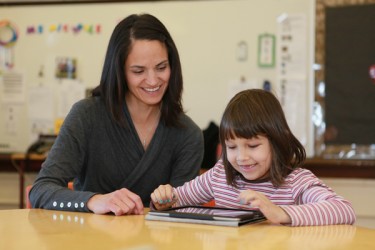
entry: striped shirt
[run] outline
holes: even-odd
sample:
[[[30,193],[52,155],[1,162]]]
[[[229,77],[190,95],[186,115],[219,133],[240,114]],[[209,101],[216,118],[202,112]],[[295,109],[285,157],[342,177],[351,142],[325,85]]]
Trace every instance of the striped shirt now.
[[[214,199],[216,206],[221,207],[244,209],[249,209],[249,205],[240,205],[238,197],[240,192],[250,189],[262,193],[275,204],[283,208],[291,219],[291,226],[304,226],[321,225],[344,224],[354,224],[356,217],[354,211],[349,201],[338,195],[330,188],[327,186],[310,171],[306,169],[300,168],[295,169],[285,178],[285,182],[279,187],[275,187],[270,181],[258,183],[251,183],[237,176],[235,180],[238,187],[234,187],[226,183],[226,177],[224,167],[221,159],[213,168],[189,182],[187,182],[182,186],[175,188],[175,191],[178,195],[179,199],[175,206],[192,205],[204,204]]]

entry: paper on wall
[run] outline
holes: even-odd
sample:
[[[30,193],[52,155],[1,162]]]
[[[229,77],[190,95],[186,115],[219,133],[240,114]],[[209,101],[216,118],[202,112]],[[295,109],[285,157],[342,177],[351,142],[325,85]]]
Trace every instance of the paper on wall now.
[[[1,97],[1,102],[4,104],[24,104],[25,102],[25,89],[24,75],[20,73],[12,72],[5,72],[2,76],[2,81],[0,81],[0,90],[2,98]]]
[[[39,136],[41,134],[49,134],[53,133],[54,123],[54,103],[53,101],[54,93],[51,87],[41,86],[29,88],[28,103],[29,128],[31,141],[35,141]]]
[[[69,112],[74,103],[84,98],[85,96],[85,88],[84,84],[77,80],[69,79],[64,79],[60,81],[58,89],[57,100],[57,117],[55,118],[65,118],[66,116]]]

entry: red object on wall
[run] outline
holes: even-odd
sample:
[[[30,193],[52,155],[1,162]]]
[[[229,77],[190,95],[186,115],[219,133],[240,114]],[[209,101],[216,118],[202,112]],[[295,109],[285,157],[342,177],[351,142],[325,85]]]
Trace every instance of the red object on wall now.
[[[370,66],[369,69],[369,75],[374,85],[375,83],[375,64],[374,64]]]

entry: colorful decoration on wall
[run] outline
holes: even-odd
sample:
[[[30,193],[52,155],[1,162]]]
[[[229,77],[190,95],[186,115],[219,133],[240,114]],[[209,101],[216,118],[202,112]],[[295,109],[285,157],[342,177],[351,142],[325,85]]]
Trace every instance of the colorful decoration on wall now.
[[[7,47],[7,48],[12,47],[15,45],[19,36],[18,31],[15,25],[9,21],[7,20],[4,20],[0,21],[0,46]]]
[[[77,59],[75,58],[63,57],[60,57],[56,58],[56,78],[63,79],[61,78],[76,79],[76,73],[77,63]]]
[[[101,33],[101,25],[99,24],[94,25],[92,24],[85,24],[79,23],[74,25],[62,24],[50,24],[47,30],[51,33],[51,32],[64,33],[68,33],[70,32],[74,34],[78,34],[82,32],[85,32],[91,34],[97,34]],[[30,35],[33,34],[42,34],[44,29],[43,25],[41,25],[35,26],[31,25],[27,27],[26,32],[26,33]]]
[[[37,33],[38,34],[42,34],[44,29],[43,30],[43,26],[41,25],[37,25],[39,26],[28,26],[26,30],[26,33],[29,34],[33,34]]]

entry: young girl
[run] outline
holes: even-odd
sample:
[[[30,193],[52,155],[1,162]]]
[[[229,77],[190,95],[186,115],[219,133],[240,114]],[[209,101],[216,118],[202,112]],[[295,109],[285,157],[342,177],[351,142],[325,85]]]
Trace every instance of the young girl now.
[[[295,226],[325,225],[334,224],[354,224],[356,216],[350,202],[339,196],[308,170],[300,167],[307,156],[302,145],[292,133],[286,121],[281,105],[274,95],[269,92],[257,89],[241,91],[230,101],[224,112],[220,126],[220,139],[223,150],[222,157],[213,168],[182,186],[174,188],[170,185],[160,185],[151,195],[152,203],[158,211],[173,206],[194,205],[203,204],[214,199],[216,206],[242,209],[257,208],[273,223]]]

